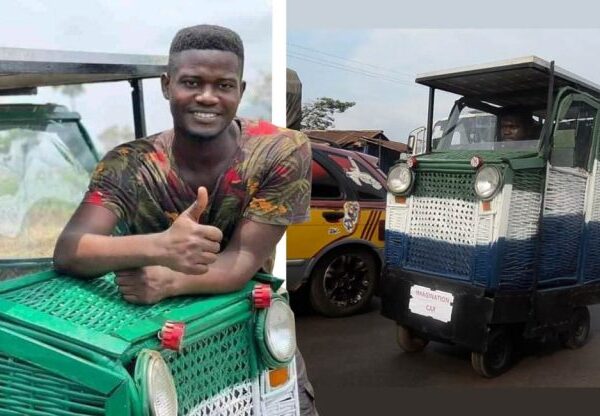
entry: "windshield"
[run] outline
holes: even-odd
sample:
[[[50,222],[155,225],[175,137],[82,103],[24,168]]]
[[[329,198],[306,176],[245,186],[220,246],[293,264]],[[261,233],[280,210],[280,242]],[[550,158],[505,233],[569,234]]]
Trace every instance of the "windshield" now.
[[[464,104],[460,99],[455,105],[448,119],[436,121],[432,133],[433,149],[441,150],[537,150],[542,122],[540,117],[534,113],[522,108],[504,108],[494,107],[480,102],[477,108]]]
[[[43,258],[52,257],[54,245],[59,234],[81,200],[89,181],[90,172],[95,160],[95,156],[85,142],[76,122],[63,122],[47,120],[38,122],[0,122],[0,260],[31,258]]]

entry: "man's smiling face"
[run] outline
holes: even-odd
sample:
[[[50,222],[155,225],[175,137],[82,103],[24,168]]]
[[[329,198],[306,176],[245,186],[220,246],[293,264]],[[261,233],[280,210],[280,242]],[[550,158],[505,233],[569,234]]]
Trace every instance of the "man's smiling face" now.
[[[169,74],[163,75],[161,80],[164,95],[169,101],[175,129],[178,133],[199,140],[211,140],[219,137],[230,124],[235,116],[245,88],[245,83],[241,78],[241,63],[237,55],[228,51],[191,49],[182,51],[171,57],[173,63]]]

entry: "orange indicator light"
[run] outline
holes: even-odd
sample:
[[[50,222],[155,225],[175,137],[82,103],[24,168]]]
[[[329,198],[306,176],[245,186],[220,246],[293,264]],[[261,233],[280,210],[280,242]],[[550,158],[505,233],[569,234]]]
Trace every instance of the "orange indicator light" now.
[[[487,200],[489,201],[482,201],[482,210],[485,212],[491,211],[491,201]]]
[[[395,202],[399,204],[405,204],[406,202],[406,196],[395,196]]]
[[[269,371],[269,381],[271,388],[278,387],[286,383],[289,379],[288,368],[286,367],[275,369]]]

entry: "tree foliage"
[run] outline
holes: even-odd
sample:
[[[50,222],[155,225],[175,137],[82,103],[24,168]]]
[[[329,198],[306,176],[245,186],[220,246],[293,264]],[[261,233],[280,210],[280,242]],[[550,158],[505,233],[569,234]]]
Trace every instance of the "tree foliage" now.
[[[85,87],[81,84],[72,84],[68,85],[64,85],[51,87],[66,96],[70,98],[70,110],[76,111],[76,98],[81,95],[85,92]]]
[[[356,104],[354,102],[350,102],[342,101],[326,97],[321,97],[310,103],[304,104],[302,107],[302,115],[301,130],[324,130],[335,127],[334,124],[334,113],[342,113]]]
[[[104,150],[106,151],[110,150],[120,144],[133,140],[135,136],[134,132],[129,125],[116,125],[116,124],[108,127],[99,134],[98,138]]]
[[[254,107],[253,116],[267,120],[271,118],[272,79],[271,73],[261,73],[258,80],[254,81],[252,91],[247,91],[247,95],[245,97],[248,103]]]

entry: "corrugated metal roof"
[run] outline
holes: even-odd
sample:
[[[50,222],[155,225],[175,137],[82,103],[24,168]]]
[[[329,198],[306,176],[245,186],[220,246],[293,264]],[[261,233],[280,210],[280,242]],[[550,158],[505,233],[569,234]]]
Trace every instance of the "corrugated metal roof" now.
[[[408,148],[406,144],[389,140],[385,135],[382,130],[304,130],[303,132],[312,140],[319,142],[323,142],[333,144],[345,148],[355,145],[363,146],[366,143],[370,143],[399,152],[407,152]]]
[[[382,130],[304,130],[303,132],[310,138],[329,142],[333,142],[341,146],[342,146],[366,139],[375,139],[375,138],[387,140]]]
[[[404,153],[408,152],[408,148],[407,144],[393,141],[380,141],[380,143],[379,143],[382,147],[394,150],[400,153]]]

